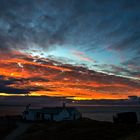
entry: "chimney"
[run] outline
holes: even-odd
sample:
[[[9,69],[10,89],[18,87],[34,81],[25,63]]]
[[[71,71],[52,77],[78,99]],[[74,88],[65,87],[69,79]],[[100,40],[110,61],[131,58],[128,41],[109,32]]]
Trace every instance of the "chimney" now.
[[[63,108],[67,107],[66,106],[65,102],[63,102]]]
[[[26,107],[26,110],[29,110],[29,107],[32,105],[28,104]]]

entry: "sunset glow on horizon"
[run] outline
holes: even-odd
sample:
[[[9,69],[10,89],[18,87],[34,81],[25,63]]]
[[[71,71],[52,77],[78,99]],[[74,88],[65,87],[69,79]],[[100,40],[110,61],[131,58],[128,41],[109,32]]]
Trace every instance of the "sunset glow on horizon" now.
[[[140,92],[138,82],[137,80],[120,77],[114,75],[110,75],[103,73],[97,72],[93,70],[89,70],[88,68],[80,66],[76,66],[68,64],[64,64],[47,58],[37,58],[33,56],[18,52],[18,56],[16,52],[11,52],[11,56],[7,59],[1,56],[0,65],[1,85],[2,83],[5,88],[0,90],[2,96],[27,96],[25,95],[32,96],[41,96],[60,97],[64,97],[75,100],[79,100],[102,99],[126,99],[130,95],[135,95],[139,96]]]

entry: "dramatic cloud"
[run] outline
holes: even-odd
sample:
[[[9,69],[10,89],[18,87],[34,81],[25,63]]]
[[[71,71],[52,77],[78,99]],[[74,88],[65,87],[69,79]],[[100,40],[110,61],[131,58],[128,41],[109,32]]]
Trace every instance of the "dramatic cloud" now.
[[[59,62],[49,59],[39,58],[28,56],[25,54],[19,53],[15,58],[11,56],[8,60],[1,58],[0,65],[1,66],[0,71],[1,78],[0,79],[0,89],[1,95],[9,94],[34,95],[58,96],[59,97],[69,97],[77,99],[81,99],[83,98],[87,99],[96,98],[125,98],[131,94],[139,95],[140,93],[139,89],[140,85],[139,81],[131,79],[100,73],[92,70],[88,70],[88,69],[81,66],[75,66],[67,64],[63,64]]]
[[[140,65],[140,38],[140,2],[136,0],[83,0],[7,0],[0,0],[0,75],[3,77],[0,82],[1,89],[1,93],[29,94],[36,95],[63,96],[70,96],[88,98],[125,98],[130,94],[136,93],[136,95],[139,95]]]

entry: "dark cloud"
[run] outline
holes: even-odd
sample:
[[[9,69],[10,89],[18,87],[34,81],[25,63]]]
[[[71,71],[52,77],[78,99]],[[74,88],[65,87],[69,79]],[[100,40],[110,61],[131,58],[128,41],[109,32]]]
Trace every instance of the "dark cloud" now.
[[[15,83],[16,82],[15,79],[11,78],[9,79],[5,79],[5,77],[1,76],[0,79],[0,91],[1,93],[14,94],[28,94],[30,90],[28,89],[20,89],[8,86]]]
[[[0,6],[1,15],[0,26],[1,33],[0,37],[1,43],[1,48],[8,48],[21,49],[28,48],[30,43],[32,42],[44,48],[48,48],[54,44],[83,44],[86,48],[92,46],[92,44],[101,45],[110,42],[109,38],[105,37],[106,34],[114,32],[114,34],[118,34],[118,36],[126,33],[126,38],[120,38],[117,44],[113,42],[116,45],[112,48],[121,48],[129,46],[133,44],[139,37],[139,13],[135,13],[136,11],[139,12],[139,10],[134,8],[139,7],[138,1],[110,1],[94,1],[90,0],[86,1],[82,0],[83,1],[76,0],[68,1],[59,0],[61,1],[54,0],[50,1],[40,0],[42,1],[36,0],[37,1],[29,0],[30,1],[24,0],[19,1],[17,0],[2,0]],[[113,31],[120,25],[121,30]],[[129,15],[127,15],[127,9],[131,9]],[[115,42],[116,36],[113,39]],[[129,6],[132,5],[132,7]]]
[[[9,76],[9,78],[4,76],[0,76],[0,93],[13,94],[30,94],[31,91],[37,91],[41,89],[38,87],[29,86],[27,85],[27,87],[23,88],[19,88],[20,85],[27,84],[29,83],[27,82],[48,82],[48,80],[47,79],[39,78],[23,78],[19,79],[18,77],[18,79],[14,78],[10,78]],[[51,91],[50,89],[44,88],[40,88],[47,91]],[[10,86],[13,85],[15,86]]]
[[[123,65],[128,66],[129,65],[140,66],[140,56],[135,56],[134,58],[130,59],[127,61],[123,63]]]
[[[121,75],[129,77],[139,78],[140,72],[140,66],[136,64],[140,63],[136,61],[138,60],[134,60],[134,62],[133,64],[133,60],[128,60],[130,61],[127,61],[123,63],[122,62],[122,66],[111,65],[107,64],[102,65],[98,66],[100,65],[95,65],[95,67],[102,68],[105,72],[110,73],[117,75]]]
[[[120,51],[124,50],[128,51],[126,50],[130,51],[134,50],[133,51],[135,50],[138,51],[139,49],[140,41],[139,43],[140,32],[134,32],[132,35],[128,36],[126,37],[128,38],[122,38],[124,39],[120,40],[121,41],[115,44],[113,44],[115,45],[108,48],[111,49],[115,49]]]

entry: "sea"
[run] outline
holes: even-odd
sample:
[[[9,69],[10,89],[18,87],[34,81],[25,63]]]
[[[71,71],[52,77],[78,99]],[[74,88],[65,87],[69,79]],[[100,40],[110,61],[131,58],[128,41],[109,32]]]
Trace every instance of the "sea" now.
[[[139,123],[140,121],[140,106],[138,105],[79,105],[75,106],[82,114],[83,117],[89,118],[95,120],[103,121],[107,121],[112,122],[113,120],[113,115],[117,114],[115,113],[126,112],[136,112],[138,119]],[[0,116],[13,115],[22,115],[22,113],[25,109],[25,106],[15,105],[16,106],[12,105],[1,105],[0,108]]]
[[[91,119],[102,121],[106,121],[113,122],[113,116],[117,114],[117,113],[126,112],[136,112],[138,120],[139,123],[140,121],[140,106],[138,105],[95,105],[91,106],[80,106],[79,109],[81,113],[82,111],[83,116]]]

